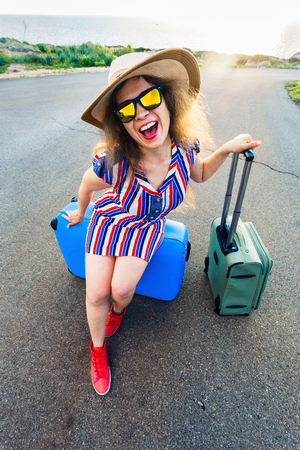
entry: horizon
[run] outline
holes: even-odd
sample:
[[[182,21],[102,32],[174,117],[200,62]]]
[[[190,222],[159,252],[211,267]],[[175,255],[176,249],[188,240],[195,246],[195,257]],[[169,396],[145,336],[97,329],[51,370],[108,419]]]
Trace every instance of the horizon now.
[[[145,28],[140,27],[140,44],[132,45],[132,41],[138,42],[135,35],[136,30],[123,28],[123,39],[118,32],[115,39],[121,41],[115,43],[107,30],[105,43],[102,30],[91,27],[90,33],[85,32],[84,27],[78,33],[84,35],[85,42],[91,41],[95,44],[101,42],[105,45],[111,46],[115,44],[128,45],[135,47],[156,48],[165,47],[165,35],[173,28],[169,41],[175,42],[175,46],[189,47],[193,51],[212,51],[229,55],[236,54],[262,54],[284,58],[288,58],[300,51],[300,4],[292,9],[287,6],[292,0],[287,0],[286,9],[277,15],[278,7],[274,7],[271,12],[263,6],[258,8],[259,0],[254,0],[254,5],[245,13],[245,7],[232,7],[237,4],[237,0],[229,0],[229,6],[225,7],[219,0],[214,2],[200,14],[201,8],[198,4],[189,9],[188,5],[195,0],[186,0],[187,6],[184,11],[167,15],[163,13],[170,1],[165,2],[159,9],[151,6],[151,13],[144,16],[139,8],[133,8],[138,0],[130,0],[128,9],[120,8],[114,8],[118,13],[112,11],[110,7],[103,7],[99,15],[97,8],[94,13],[90,10],[93,0],[88,0],[86,8],[81,6],[84,10],[73,7],[67,11],[65,6],[55,8],[55,2],[50,8],[43,5],[31,12],[30,3],[26,7],[26,13],[15,7],[13,13],[7,5],[5,12],[1,12],[0,17],[22,18],[32,17],[55,18],[62,17],[80,19],[115,18],[119,20],[123,18],[129,21],[134,18],[141,24],[145,23]],[[21,40],[20,25],[9,30],[3,19],[1,35]],[[293,42],[292,49],[284,52],[283,40]],[[74,44],[78,45],[75,30],[69,30],[69,38],[74,40]],[[52,32],[47,23],[48,28],[43,31],[39,29],[41,40],[47,32],[48,36]],[[36,31],[33,23],[27,25],[27,34],[29,35]],[[65,42],[57,43],[57,39],[61,33],[56,30],[56,42],[49,42],[55,45],[72,45]],[[196,46],[187,45],[190,41],[197,42]],[[162,40],[162,46],[157,46],[157,39]],[[212,5],[216,5],[217,13],[212,11]],[[161,0],[153,0],[152,4],[156,5]],[[12,5],[16,4],[19,0],[12,0]],[[292,27],[294,31],[288,35]],[[121,27],[126,26],[125,20]],[[38,43],[31,39],[32,44]],[[178,30],[176,38],[174,31]],[[196,14],[190,15],[191,10]],[[156,29],[151,26],[155,23]]]
[[[132,17],[162,21],[173,22],[179,24],[189,24],[193,26],[202,25],[206,20],[212,27],[216,25],[223,28],[229,32],[231,27],[238,31],[249,28],[253,34],[263,24],[268,26],[272,23],[282,27],[289,22],[300,22],[300,3],[293,0],[285,0],[284,5],[281,1],[274,3],[270,9],[269,0],[252,0],[251,5],[241,4],[240,0],[227,0],[226,4],[221,0],[213,0],[204,6],[191,0],[185,0],[184,8],[174,8],[173,0],[151,0],[151,8],[141,9],[140,0],[129,0],[125,3],[121,0],[116,0],[112,2],[105,2],[97,0],[87,0],[83,3],[75,3],[70,0],[61,1],[53,0],[49,3],[38,3],[34,0],[28,0],[25,5],[23,0],[12,0],[1,6],[1,15],[26,15],[65,16]]]
[[[226,56],[230,57],[235,56],[247,56],[251,57],[258,56],[265,56],[271,58],[286,59],[290,59],[288,58],[282,58],[275,56],[267,54],[259,53],[252,54],[236,52],[234,53],[226,53],[213,50],[206,50],[202,49],[200,50],[196,50],[186,49],[194,53],[214,53],[217,55],[222,56]],[[55,45],[50,43],[42,42],[38,44],[53,45],[55,46],[53,47],[59,47],[61,46],[66,47],[70,47],[73,45]],[[0,39],[9,39],[14,40],[23,44],[24,42],[19,40],[15,38],[8,38],[0,35]],[[82,44],[75,45],[77,46],[75,47],[80,47],[80,46],[85,44],[88,42],[82,42]],[[27,44],[35,46],[36,44],[26,41]],[[149,51],[159,51],[158,49],[152,48],[153,49],[149,49]],[[115,46],[104,45],[101,47],[113,47]],[[93,45],[100,45],[95,43],[90,41]],[[119,45],[121,47],[125,47],[127,46]]]

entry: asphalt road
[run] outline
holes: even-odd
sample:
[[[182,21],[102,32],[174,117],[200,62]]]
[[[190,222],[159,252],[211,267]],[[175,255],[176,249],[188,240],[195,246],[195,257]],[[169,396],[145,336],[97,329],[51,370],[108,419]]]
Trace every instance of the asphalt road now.
[[[202,69],[202,91],[206,97],[213,134],[217,145],[243,132],[249,132],[264,143],[256,153],[242,212],[242,220],[253,222],[274,260],[274,266],[259,310],[251,313],[249,317],[219,317],[213,311],[213,299],[207,279],[203,271],[212,220],[221,213],[230,163],[229,158],[215,176],[204,184],[195,186],[196,208],[183,213],[172,213],[169,217],[187,224],[192,249],[180,293],[173,302],[165,302],[135,295],[119,331],[108,342],[109,358],[113,375],[111,391],[106,397],[97,397],[90,380],[89,335],[85,312],[85,283],[68,272],[49,223],[76,193],[83,173],[91,162],[91,149],[99,138],[96,129],[80,121],[80,115],[106,84],[108,73],[71,75],[0,81],[1,221],[1,302],[2,371],[1,410],[2,421],[1,448],[17,450],[68,449],[126,450],[153,449],[203,449],[207,450],[300,449],[299,371],[300,365],[299,275],[300,233],[299,191],[300,179],[299,148],[300,108],[292,102],[284,87],[286,82],[300,79],[300,71],[255,69]]]

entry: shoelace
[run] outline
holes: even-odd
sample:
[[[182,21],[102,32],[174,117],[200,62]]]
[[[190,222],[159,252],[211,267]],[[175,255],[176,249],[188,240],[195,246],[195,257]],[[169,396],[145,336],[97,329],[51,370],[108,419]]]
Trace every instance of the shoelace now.
[[[96,352],[92,351],[90,356],[92,359],[92,363],[95,371],[95,375],[96,381],[101,378],[108,378],[108,369],[106,361],[105,354],[103,350],[102,350],[98,352]]]
[[[121,314],[120,316],[115,316],[114,314],[110,314],[108,321],[109,325],[113,325],[117,322],[119,322],[122,318]]]

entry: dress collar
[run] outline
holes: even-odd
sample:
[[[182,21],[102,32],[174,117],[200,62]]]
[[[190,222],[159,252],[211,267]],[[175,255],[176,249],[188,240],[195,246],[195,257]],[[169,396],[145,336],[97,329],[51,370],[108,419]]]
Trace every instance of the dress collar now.
[[[155,190],[149,182],[140,165],[138,168],[134,167],[133,166],[133,170],[138,181],[142,188],[149,193],[153,195],[155,195],[161,197],[163,191],[166,189],[170,182],[170,173],[172,170],[172,166],[174,165],[174,161],[176,158],[177,151],[177,147],[175,142],[174,139],[171,139],[171,146],[172,156],[170,165],[164,181],[159,189],[160,190]]]

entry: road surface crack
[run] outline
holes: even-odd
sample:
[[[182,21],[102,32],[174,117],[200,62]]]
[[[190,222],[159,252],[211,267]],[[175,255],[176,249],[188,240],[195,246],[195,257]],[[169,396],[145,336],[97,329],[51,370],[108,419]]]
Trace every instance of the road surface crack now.
[[[277,172],[277,173],[289,175],[294,177],[300,179],[300,176],[296,174],[286,171],[282,171],[271,166],[265,163],[257,161],[254,160],[253,163],[261,165],[266,167],[273,171]],[[99,135],[97,132],[93,131],[82,130],[71,127],[67,125],[63,124],[55,119],[56,118],[51,117],[52,120],[63,127],[67,128],[72,131],[82,132],[87,133]],[[212,150],[208,150],[212,153],[214,152]]]
[[[293,176],[299,179],[300,179],[300,176],[296,174],[287,171],[283,171],[276,169],[265,163],[257,161],[254,160],[253,163],[262,165],[270,169],[271,170],[281,174],[285,174]]]
[[[271,166],[265,163],[259,161],[253,160],[254,165],[255,164],[258,164],[266,167],[273,171],[278,173],[280,174],[284,174],[292,176],[296,178],[300,179],[300,176],[296,174],[286,171],[282,171]],[[244,158],[242,157],[238,158],[241,160]],[[232,156],[229,157],[232,158]]]
[[[51,118],[52,120],[59,125],[70,130],[70,131],[74,131],[82,133],[88,133],[96,135],[99,135],[99,133],[94,131],[90,131],[79,129],[74,128],[64,124],[60,122],[56,119],[52,117]]]

